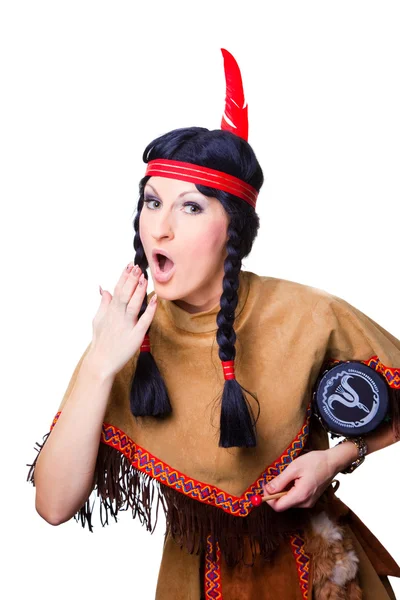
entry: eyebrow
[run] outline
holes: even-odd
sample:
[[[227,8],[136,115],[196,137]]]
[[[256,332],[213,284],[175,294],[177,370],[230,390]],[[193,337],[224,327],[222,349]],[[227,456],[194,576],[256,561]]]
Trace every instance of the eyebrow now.
[[[192,193],[202,194],[197,190],[191,190],[183,192],[177,196],[180,198],[187,194]],[[159,196],[161,195],[157,192],[157,191],[150,183],[146,183],[146,186],[144,187],[151,187],[154,192]]]

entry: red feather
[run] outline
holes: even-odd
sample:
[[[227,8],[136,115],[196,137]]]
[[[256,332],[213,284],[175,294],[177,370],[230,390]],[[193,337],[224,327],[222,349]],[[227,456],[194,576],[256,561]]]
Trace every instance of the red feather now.
[[[230,131],[243,138],[248,141],[248,105],[245,106],[245,101],[242,80],[239,67],[233,55],[223,48],[220,48],[223,54],[226,86],[225,111],[221,123],[221,129]],[[229,123],[233,123],[233,126]]]

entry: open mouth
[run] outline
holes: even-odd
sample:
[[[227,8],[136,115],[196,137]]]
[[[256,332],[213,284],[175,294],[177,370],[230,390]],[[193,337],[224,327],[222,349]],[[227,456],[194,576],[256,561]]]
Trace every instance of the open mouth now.
[[[171,260],[162,254],[157,253],[156,255],[156,259],[161,272],[166,273],[167,273],[173,268],[174,264]]]

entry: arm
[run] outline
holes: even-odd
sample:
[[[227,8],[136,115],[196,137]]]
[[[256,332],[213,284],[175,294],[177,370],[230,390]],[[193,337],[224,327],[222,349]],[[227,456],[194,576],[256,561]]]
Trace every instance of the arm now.
[[[34,475],[34,482],[36,489],[36,511],[49,523],[57,525],[68,520],[84,505],[95,485],[95,472],[103,422],[113,387],[121,370],[138,350],[154,316],[157,304],[152,300],[142,315],[137,318],[146,294],[147,281],[139,268],[133,270],[133,260],[123,271],[112,295],[103,290],[101,304],[93,320],[93,340],[84,353],[75,369],[60,407],[61,414],[37,457]]]
[[[102,374],[88,353],[83,361],[72,391],[56,423],[38,457],[34,475],[36,492],[35,507],[42,518],[55,526],[70,519],[86,501],[92,491],[95,466],[99,446],[102,425],[114,377],[108,374]]]
[[[349,466],[353,461],[357,459],[357,448],[352,442],[347,441],[337,446],[333,446],[324,452],[328,452],[328,459],[332,466],[333,477],[342,470]],[[392,427],[390,423],[386,423],[375,431],[363,436],[367,444],[368,448],[367,455],[396,443],[397,441],[394,435]]]
[[[342,361],[353,360],[358,361],[364,356],[363,362],[371,358],[378,359],[378,363],[373,368],[388,376],[394,383],[400,375],[400,369],[394,365],[400,364],[400,341],[369,317],[347,302],[336,296],[325,294],[314,307],[313,318],[330,334],[324,349],[324,357]],[[293,485],[286,495],[278,499],[268,500],[271,507],[278,511],[294,506],[303,507],[312,507],[332,481],[336,474],[350,465],[357,457],[357,448],[350,440],[323,451],[317,450],[302,454],[292,461],[273,481],[273,487],[264,485],[266,494],[284,491],[289,485]],[[392,424],[381,424],[378,429],[364,436],[368,447],[368,454],[393,444],[399,440],[398,431],[400,427],[399,405],[400,397],[393,387],[392,392]]]
[[[271,507],[278,512],[294,507],[308,508],[313,506],[324,491],[331,483],[337,473],[351,464],[357,457],[357,448],[352,442],[347,441],[339,445],[325,450],[315,450],[301,455],[292,461],[285,469],[267,485],[263,486],[266,495],[284,491],[287,486],[292,485],[287,494],[277,499],[267,500]],[[390,445],[399,440],[395,438],[391,424],[384,424],[379,429],[364,436],[368,446],[368,454]]]

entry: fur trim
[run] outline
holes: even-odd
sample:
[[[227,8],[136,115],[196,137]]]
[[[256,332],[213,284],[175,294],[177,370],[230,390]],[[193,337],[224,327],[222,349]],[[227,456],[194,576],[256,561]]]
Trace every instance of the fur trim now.
[[[341,526],[336,522],[324,511],[312,516],[310,526],[305,532],[305,551],[312,556],[313,564],[313,588],[315,597],[319,600],[361,600],[362,594],[358,577],[358,569],[359,559],[353,546],[352,540],[345,526]]]
[[[332,543],[339,540],[343,540],[343,536],[339,528],[334,525],[332,521],[325,512],[321,512],[313,517],[311,520],[311,524],[313,532],[317,535],[319,535],[326,540],[327,543]]]
[[[346,553],[342,559],[337,560],[333,570],[331,579],[336,585],[343,586],[349,581],[355,578],[358,570],[358,566],[359,560],[354,551],[350,549],[350,551]]]

